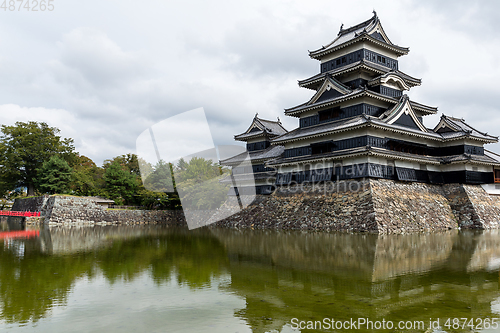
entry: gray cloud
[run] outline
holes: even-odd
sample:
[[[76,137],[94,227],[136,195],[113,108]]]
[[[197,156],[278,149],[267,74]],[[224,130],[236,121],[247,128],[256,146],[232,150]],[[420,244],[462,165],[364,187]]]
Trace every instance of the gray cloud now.
[[[376,8],[386,31],[394,43],[411,47],[410,55],[401,58],[401,69],[410,75],[423,78],[423,85],[410,91],[410,98],[425,104],[436,105],[445,113],[466,118],[472,125],[496,135],[498,120],[495,98],[500,92],[494,83],[500,72],[497,60],[498,5],[494,2],[464,2],[406,1],[401,3],[361,0],[357,2],[357,11],[352,11],[352,4],[318,0],[311,3],[284,1],[272,3],[263,1],[239,2],[221,0],[214,2],[189,1],[173,3],[144,0],[141,4],[66,0],[52,14],[12,13],[0,22],[0,39],[3,49],[0,59],[0,112],[3,124],[34,119],[61,128],[63,136],[74,137],[77,149],[100,164],[104,159],[134,151],[136,137],[151,125],[179,113],[204,106],[215,144],[234,144],[233,137],[247,128],[256,112],[262,117],[272,119],[279,116],[289,130],[298,126],[298,119],[284,116],[283,109],[308,101],[313,92],[297,87],[297,81],[316,74],[319,70],[319,62],[309,59],[307,51],[329,43],[337,34],[340,23],[350,26],[370,17],[372,8]],[[481,56],[479,61],[468,63],[463,60]],[[425,123],[430,127],[435,119],[431,118]]]

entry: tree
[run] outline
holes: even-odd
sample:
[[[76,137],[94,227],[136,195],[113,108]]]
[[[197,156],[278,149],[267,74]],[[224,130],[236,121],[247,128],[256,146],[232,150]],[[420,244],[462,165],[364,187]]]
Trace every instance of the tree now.
[[[118,204],[131,203],[133,199],[136,192],[138,186],[137,177],[125,169],[125,167],[121,166],[117,160],[107,166],[104,173],[105,189],[109,197],[114,200]]]
[[[198,209],[214,209],[219,207],[227,198],[227,193],[229,188],[229,184],[224,184],[219,181],[229,174],[229,170],[222,168],[209,159],[195,157],[186,162],[182,159],[177,163],[174,176],[176,183],[176,188],[182,199],[183,208]]]
[[[111,164],[115,162],[116,162],[126,169],[130,173],[135,175],[140,176],[139,160],[138,159],[137,155],[135,154],[128,153],[128,154],[115,157],[113,159],[104,161],[103,167],[106,168]]]
[[[160,160],[153,169],[144,182],[144,187],[150,191],[161,192],[165,193],[167,192],[171,192],[174,186],[173,181],[172,165],[169,162],[168,164],[161,160]]]
[[[189,162],[185,162],[184,159],[179,160],[178,164],[175,171],[174,177],[177,183],[186,182],[190,182],[194,184],[214,178],[219,176],[223,174],[223,171],[221,167],[215,164],[212,160],[199,157],[194,157],[189,160]]]
[[[49,160],[44,162],[41,168],[37,170],[38,176],[36,183],[39,189],[43,193],[55,194],[57,193],[62,194],[69,193],[73,170],[65,160],[55,154]]]
[[[144,185],[140,184],[139,195],[141,199],[141,204],[149,209],[177,209],[181,208],[180,200],[175,188],[175,183],[173,180],[173,165],[160,160],[153,168],[149,163],[147,167],[149,170],[144,181]],[[142,161],[144,169],[145,162]]]
[[[18,122],[13,126],[1,125],[0,148],[0,186],[2,191],[11,190],[17,187],[26,187],[28,190],[28,195],[34,195],[36,189],[36,180],[38,177],[38,171],[42,166],[44,162],[49,160],[54,155],[58,155],[67,162],[71,162],[75,156],[73,143],[73,139],[63,139],[58,135],[59,129],[53,127],[49,127],[45,122],[40,123],[31,121],[26,123],[22,122]]]
[[[75,195],[90,196],[103,195],[105,184],[103,177],[104,175],[104,169],[99,167],[88,157],[79,155],[75,157],[75,162],[73,166],[73,175],[71,183],[71,189]]]

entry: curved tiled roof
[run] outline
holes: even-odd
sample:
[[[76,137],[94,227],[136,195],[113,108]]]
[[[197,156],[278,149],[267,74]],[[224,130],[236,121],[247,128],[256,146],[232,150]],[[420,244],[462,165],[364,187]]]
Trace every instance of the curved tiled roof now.
[[[319,60],[324,56],[337,50],[362,40],[366,40],[389,49],[399,55],[403,55],[409,53],[409,48],[401,47],[394,44],[389,40],[382,27],[379,19],[375,12],[374,13],[373,17],[366,21],[347,29],[340,29],[337,37],[330,43],[316,50],[308,52],[310,57]],[[374,36],[375,31],[378,35]]]
[[[241,153],[237,155],[221,161],[220,162],[221,165],[236,165],[241,163],[246,160],[249,160],[253,162],[262,160],[266,160],[275,158],[280,156],[284,151],[284,147],[276,145],[263,150],[255,151],[248,152],[248,151]]]
[[[327,99],[311,104],[305,103],[289,109],[285,109],[285,114],[292,116],[298,116],[300,113],[336,104],[352,99],[365,96],[371,97],[379,100],[395,104],[399,101],[393,97],[392,97],[362,88],[356,88],[350,93],[337,97]]]
[[[292,165],[303,162],[312,162],[321,161],[329,159],[337,159],[341,160],[347,157],[352,157],[368,155],[394,159],[433,164],[438,165],[442,163],[441,158],[437,157],[398,152],[376,147],[366,146],[359,147],[335,151],[311,156],[312,155],[301,156],[289,158],[282,158],[271,161],[268,165]]]
[[[489,143],[498,142],[498,138],[476,131],[475,132],[462,130],[461,131],[442,133],[437,133],[436,130],[428,130],[427,132],[416,129],[395,124],[389,124],[379,118],[362,114],[362,115],[353,117],[337,121],[325,123],[308,127],[298,128],[287,133],[272,140],[270,144],[283,144],[287,142],[292,142],[314,137],[324,136],[340,132],[350,131],[356,128],[367,126],[378,128],[392,132],[414,136],[442,142],[452,141],[457,139],[466,138]]]
[[[287,131],[282,125],[280,121],[272,121],[259,118],[258,119],[257,114],[254,118],[252,123],[248,129],[243,133],[235,136],[235,140],[246,141],[251,138],[262,136],[266,136],[273,137],[281,135],[287,133]],[[259,131],[252,131],[253,128],[257,128]]]
[[[489,156],[485,155],[459,154],[461,155],[448,156],[443,158],[442,157],[443,163],[448,164],[458,163],[465,162],[463,161],[472,163],[476,162],[480,164],[486,164],[491,165],[500,166],[500,162],[493,158]]]
[[[387,75],[391,73],[400,76],[404,80],[407,85],[412,86],[416,86],[421,84],[421,80],[413,77],[409,75],[398,70],[393,70],[387,67],[371,62],[371,61],[363,59],[354,63],[341,67],[325,72],[317,74],[309,78],[303,80],[299,80],[298,83],[300,87],[316,90],[323,80],[326,75],[334,77],[348,73],[356,70],[363,69],[367,70],[372,71],[380,75]],[[378,79],[376,77],[374,80]]]
[[[442,128],[447,128],[451,131],[439,133],[445,138],[453,139],[451,138],[461,137],[465,134],[470,137],[481,139],[485,140],[489,142],[497,142],[499,138],[479,131],[474,128],[466,123],[464,119],[456,118],[448,116],[443,114],[439,122],[434,129],[434,132],[439,132]]]

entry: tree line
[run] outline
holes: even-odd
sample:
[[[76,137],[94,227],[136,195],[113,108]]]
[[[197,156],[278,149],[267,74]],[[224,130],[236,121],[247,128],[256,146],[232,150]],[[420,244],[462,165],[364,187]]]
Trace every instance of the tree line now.
[[[60,130],[45,123],[29,121],[31,122],[18,122],[13,126],[2,125],[0,140],[0,193],[4,198],[21,195],[20,189],[26,189],[28,196],[47,194],[68,194],[80,196],[98,196],[114,200],[117,205],[142,206],[151,209],[180,209],[180,201],[175,186],[175,181],[168,179],[175,168],[183,181],[192,181],[188,175],[194,171],[203,175],[223,174],[222,168],[211,161],[193,158],[188,162],[181,159],[177,166],[161,161],[156,165],[146,165],[150,170],[149,175],[144,183],[152,186],[144,186],[141,177],[138,156],[130,153],[105,160],[100,168],[91,159],[75,151],[73,139],[63,138],[59,135]],[[173,182],[174,192],[166,190],[167,186],[163,183],[168,180]]]

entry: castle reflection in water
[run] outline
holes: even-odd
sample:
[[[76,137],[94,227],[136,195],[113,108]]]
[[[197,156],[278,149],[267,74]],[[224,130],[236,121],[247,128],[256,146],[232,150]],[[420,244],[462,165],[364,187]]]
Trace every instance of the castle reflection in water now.
[[[190,230],[154,227],[96,227],[66,229],[60,228],[42,229],[39,238],[23,240],[4,240],[0,247],[0,292],[1,320],[10,323],[26,323],[50,316],[50,309],[64,304],[76,281],[83,276],[91,280],[100,273],[111,282],[123,279],[132,281],[146,271],[158,285],[165,281],[176,281],[181,285],[189,285],[195,292],[222,280],[231,282],[220,283],[220,292],[229,292],[245,300],[245,307],[234,310],[234,316],[242,320],[255,332],[281,331],[294,318],[317,320],[324,318],[346,319],[363,317],[375,320],[382,318],[390,320],[420,320],[428,322],[429,318],[483,318],[500,316],[499,268],[500,264],[500,231],[459,232],[455,231],[429,234],[391,235],[249,231],[218,229]]]

